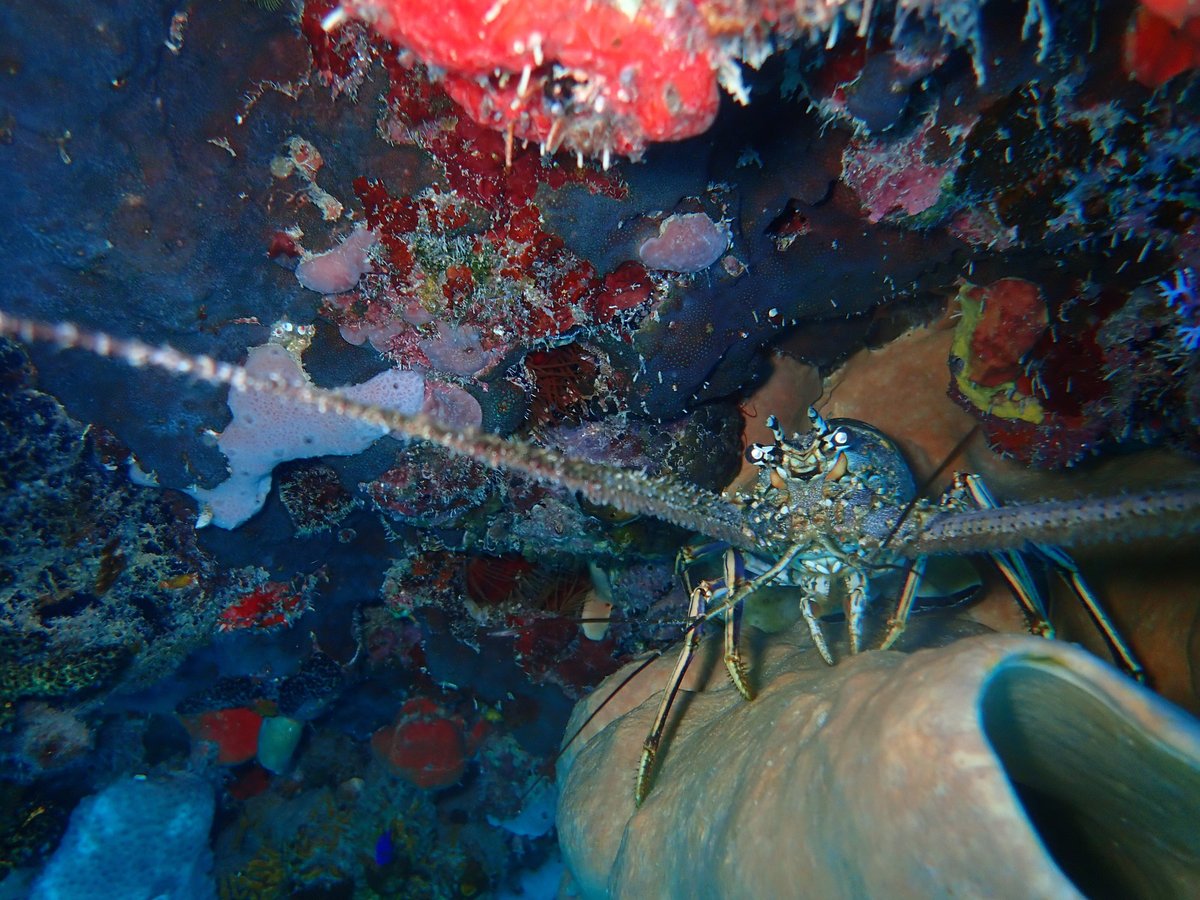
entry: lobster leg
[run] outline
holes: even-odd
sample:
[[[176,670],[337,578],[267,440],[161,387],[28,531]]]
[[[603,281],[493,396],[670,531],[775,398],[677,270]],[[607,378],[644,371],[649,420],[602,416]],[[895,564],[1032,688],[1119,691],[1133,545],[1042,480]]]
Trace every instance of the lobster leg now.
[[[1033,548],[1048,561],[1060,577],[1074,590],[1108,645],[1119,666],[1138,682],[1146,682],[1146,672],[1123,637],[1104,609],[1098,597],[1084,578],[1078,566],[1071,557],[1057,547],[1036,543]]]
[[[727,606],[723,614],[724,620],[724,663],[734,686],[747,701],[754,700],[754,692],[747,679],[745,667],[738,648],[738,622],[740,615],[740,605]],[[724,583],[729,593],[735,594],[739,586],[745,582],[744,564],[740,553],[729,549],[724,556]]]
[[[829,575],[824,573],[816,573],[802,578],[800,587],[801,591],[800,604],[801,612],[807,625],[816,648],[826,663],[832,666],[835,662],[826,640],[820,623],[812,608],[812,600],[814,596],[828,596]]]
[[[1049,622],[1044,600],[1020,551],[998,551],[987,554],[1009,585],[1026,616],[1030,630],[1033,634],[1052,639],[1056,636],[1053,627]],[[961,477],[960,483],[976,507],[982,509],[998,509],[1001,505],[990,492],[980,476],[968,474]]]
[[[895,612],[888,622],[889,629],[879,649],[885,650],[890,648],[903,633],[905,629],[914,604],[919,585],[924,575],[928,557],[922,556],[915,559],[907,571]]]
[[[1047,618],[1044,601],[1021,553],[1013,551],[996,551],[988,555],[1010,587],[1025,615],[1031,633],[1053,639],[1054,631]],[[915,602],[917,592],[927,565],[928,557],[922,556],[916,558],[907,573],[894,614],[888,621],[889,629],[879,649],[889,649],[904,632]],[[979,476],[968,474],[958,476],[946,502],[953,507],[967,508],[968,504],[983,509],[995,509],[1001,507]]]
[[[1021,554],[1017,552],[994,552],[988,555],[1010,587],[1025,615],[1030,632],[1038,636],[1052,639],[1056,636],[1054,628],[1048,620],[1044,600],[1036,586]]]
[[[776,562],[756,577],[745,581],[740,555],[734,550],[728,550],[725,559],[725,577],[710,581],[702,580],[693,589],[684,577],[689,590],[689,628],[674,669],[665,689],[660,705],[643,746],[635,787],[635,803],[640,806],[650,790],[655,762],[669,713],[688,667],[694,657],[700,641],[700,625],[720,615],[726,624],[725,662],[735,686],[744,697],[752,700],[753,692],[748,683],[736,644],[736,610],[739,603],[755,591],[775,580],[790,564],[805,545],[797,544],[788,548]],[[830,661],[827,646],[822,653]]]
[[[862,573],[854,568],[848,568],[845,576],[846,598],[845,604],[851,654],[857,654],[861,651],[863,628],[863,622],[868,596],[866,579]]]
[[[1084,578],[1078,566],[1071,557],[1059,548],[1044,543],[1032,542],[1032,547],[1072,589],[1079,598],[1109,647],[1118,665],[1137,681],[1145,681],[1145,671],[1100,602],[1099,598]],[[1045,606],[1019,551],[997,551],[989,554],[1014,591],[1031,622],[1031,630],[1046,637],[1054,637],[1054,630],[1047,619]],[[963,482],[972,499],[980,508],[994,509],[1000,506],[977,475],[968,475],[963,478]]]
[[[701,580],[690,592],[688,617],[690,625],[674,669],[666,686],[657,712],[643,746],[638,768],[635,789],[635,804],[640,806],[649,792],[651,786],[654,764],[670,710],[676,698],[683,678],[694,657],[700,642],[700,627],[705,616],[708,601],[726,591],[725,585],[719,580],[713,582]]]
[[[714,542],[708,544],[682,547],[676,560],[676,571],[682,575],[685,587],[690,597],[694,591],[687,568],[701,558],[724,550],[723,565],[723,579],[708,583],[707,594],[711,599],[723,594],[726,599],[715,612],[719,612],[724,621],[725,633],[724,663],[734,686],[745,699],[753,700],[754,693],[748,682],[738,646],[738,628],[739,612],[736,600],[729,602],[728,597],[740,598],[739,589],[745,590],[747,586],[743,556],[723,542]],[[704,616],[707,610],[702,608],[696,615]]]
[[[727,549],[730,545],[723,541],[715,541],[707,543],[683,545],[676,556],[675,569],[677,575],[683,575],[686,580],[688,568],[702,558],[714,555]]]

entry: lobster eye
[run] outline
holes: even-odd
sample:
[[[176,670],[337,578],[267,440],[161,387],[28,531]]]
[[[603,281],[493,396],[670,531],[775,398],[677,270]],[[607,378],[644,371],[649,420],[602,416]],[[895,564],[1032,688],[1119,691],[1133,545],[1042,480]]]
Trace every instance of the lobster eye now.
[[[850,441],[850,437],[846,431],[839,429],[831,437],[833,444],[839,447],[845,447]]]
[[[749,445],[745,452],[745,457],[750,463],[761,466],[766,464],[766,462],[770,456],[772,448],[768,445],[764,445],[755,443]]]

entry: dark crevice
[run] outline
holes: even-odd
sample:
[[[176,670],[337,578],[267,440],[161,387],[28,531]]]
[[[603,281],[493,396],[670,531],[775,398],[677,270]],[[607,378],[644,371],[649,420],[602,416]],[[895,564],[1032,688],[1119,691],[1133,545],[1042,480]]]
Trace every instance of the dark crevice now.
[[[1023,659],[1001,665],[989,681],[980,700],[983,729],[1049,857],[1082,894],[1092,898],[1177,896],[1200,863],[1200,837],[1193,822],[1195,798],[1200,795],[1200,766],[1175,751],[1166,739],[1138,723],[1133,713],[1139,698],[1126,696],[1122,705],[1066,670],[1037,660]]]

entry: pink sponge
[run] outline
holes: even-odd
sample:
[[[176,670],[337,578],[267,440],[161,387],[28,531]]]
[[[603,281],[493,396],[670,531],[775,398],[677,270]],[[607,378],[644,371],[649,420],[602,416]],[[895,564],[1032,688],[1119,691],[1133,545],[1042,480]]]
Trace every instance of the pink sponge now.
[[[346,292],[356,285],[363,274],[371,270],[369,252],[377,240],[376,233],[364,228],[359,228],[354,231],[338,246],[324,253],[304,259],[296,268],[296,276],[301,285],[311,290],[326,294]]]
[[[229,529],[237,527],[261,509],[270,490],[272,469],[286,460],[332,455],[354,455],[387,433],[384,429],[326,412],[275,395],[233,392],[228,400],[234,419],[216,441],[229,462],[230,477],[213,489],[194,487],[188,491],[201,505],[200,525],[210,523]],[[424,377],[416,371],[391,370],[379,374],[361,384],[340,389],[347,398],[413,415],[421,410],[425,399]],[[280,345],[269,344],[251,349],[246,364],[247,372],[259,378],[278,377],[290,384],[303,385],[310,383],[297,358]]]
[[[729,245],[731,237],[727,224],[713,222],[704,212],[672,215],[662,222],[658,235],[643,242],[638,251],[642,263],[651,269],[690,273],[701,271],[716,261]]]

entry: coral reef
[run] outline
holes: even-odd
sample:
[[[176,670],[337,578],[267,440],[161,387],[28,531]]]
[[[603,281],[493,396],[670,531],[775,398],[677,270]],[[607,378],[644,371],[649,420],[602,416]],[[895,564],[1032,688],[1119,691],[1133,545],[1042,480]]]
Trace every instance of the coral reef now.
[[[956,301],[961,313],[949,361],[955,374],[951,391],[959,403],[981,420],[992,447],[1021,461],[1052,469],[1071,465],[1115,442],[1169,445],[1193,452],[1198,369],[1189,346],[1191,324],[1171,325],[1171,318],[1190,324],[1192,314],[1185,288],[1175,293],[1175,282],[1140,286],[1129,292],[1088,290],[1092,297],[1060,292],[1051,306],[1036,283],[1008,278],[983,286],[964,286]]]
[[[549,0],[499,10],[480,0],[458,0],[436,16],[405,0],[353,0],[340,8],[367,21],[373,30],[442,71],[441,84],[460,107],[477,122],[508,133],[508,138],[540,143],[552,152],[560,146],[608,160],[612,153],[638,156],[649,141],[680,140],[706,131],[717,113],[717,82],[739,103],[750,102],[738,61],[757,67],[775,49],[797,41],[811,42],[828,31],[830,44],[835,44],[843,16],[858,26],[860,38],[868,30],[871,8],[842,3],[809,6],[769,2],[738,5],[645,3],[630,11],[608,1],[592,5],[584,13]],[[978,4],[965,2],[899,4],[898,29],[911,8],[928,14],[954,39],[979,50]],[[346,16],[340,11],[325,26],[339,26]],[[1044,40],[1049,23],[1041,21]]]
[[[1200,17],[1186,4],[1149,2],[1140,6],[1129,25],[1125,41],[1124,66],[1131,76],[1147,87],[1158,88],[1179,75],[1200,66]]]
[[[287,583],[267,582],[238,597],[219,614],[216,627],[222,631],[232,631],[242,629],[271,629],[291,626],[308,608],[305,587],[297,588]]]
[[[392,467],[366,486],[365,490],[373,505],[387,517],[427,528],[443,528],[451,526],[485,502],[489,496],[500,489],[496,479],[481,465],[427,446],[413,445],[398,452]]]
[[[647,4],[631,16],[614,4],[598,3],[584,13],[548,0],[528,3],[492,14],[488,2],[456,2],[434,14],[415,3],[347,3],[344,8],[367,19],[373,30],[443,71],[442,83],[450,97],[476,121],[509,133],[509,138],[540,143],[555,151],[560,145],[593,155],[638,153],[647,142],[685,138],[706,131],[718,110],[714,62],[707,47],[695,44],[693,34],[703,34],[703,18],[690,4],[671,9],[656,3]]]
[[[130,455],[110,434],[75,423],[54,399],[36,390],[27,358],[7,341],[2,348],[4,385],[0,440],[3,467],[0,518],[4,522],[0,551],[0,641],[2,656],[0,722],[11,723],[22,701],[39,699],[74,706],[86,700],[88,710],[115,689],[132,690],[151,685],[170,673],[190,651],[212,635],[226,590],[212,558],[200,549],[177,500],[151,488],[133,486],[123,474]],[[35,740],[26,732],[45,716],[33,716],[16,726],[26,740]]]
[[[354,0],[157,5],[15,1],[0,11],[6,47],[0,125],[11,226],[1,244],[0,331],[135,363],[0,344],[0,892],[57,894],[61,879],[95,880],[80,851],[97,811],[126,807],[111,829],[164,851],[142,869],[152,892],[188,895],[172,876],[225,896],[548,896],[567,862],[587,894],[607,886],[619,829],[645,861],[704,816],[695,804],[752,780],[773,785],[770,762],[838,737],[839,692],[824,726],[787,740],[790,718],[777,714],[764,742],[688,750],[722,691],[696,691],[663,757],[663,791],[629,819],[640,716],[569,745],[558,785],[550,773],[573,705],[627,661],[656,656],[688,631],[688,588],[703,577],[723,597],[722,544],[756,544],[729,488],[750,446],[808,426],[808,405],[875,425],[903,449],[925,496],[943,490],[956,468],[983,473],[1001,501],[1060,501],[987,514],[1024,541],[1037,514],[1043,532],[1100,538],[1154,506],[1162,533],[1195,518],[1194,465],[1200,446],[1200,301],[1197,296],[1200,135],[1194,1],[1086,6],[1003,0],[783,3]],[[1077,555],[1159,692],[1197,711],[1194,542],[1144,541]],[[923,658],[871,654],[826,671],[776,654],[796,614],[795,590],[780,586],[746,603],[739,628],[781,632],[749,666],[768,696],[723,707],[712,727],[770,714],[774,687],[818,682],[922,707],[921,723],[963,713],[966,695],[925,701]],[[753,843],[732,894],[811,854],[839,857],[873,886],[911,875],[902,860],[963,845],[931,827],[889,853],[846,854],[828,826],[789,856],[761,830],[761,810],[724,841]],[[1025,630],[1010,596],[959,559],[928,575],[913,633],[961,635],[938,610],[959,602],[990,628]],[[705,877],[727,857],[703,847],[693,866],[619,865],[611,885]],[[1104,657],[1106,642],[1054,583],[1048,592],[1052,625]],[[662,682],[662,660],[621,690],[601,716],[640,702]],[[952,778],[957,757],[916,748],[895,764]],[[901,579],[872,571],[874,614],[883,617]],[[1085,761],[1129,745],[1065,735]],[[787,786],[815,805],[834,790],[814,775]],[[873,817],[872,846],[896,848],[903,830]],[[915,791],[953,814],[971,793]],[[676,559],[685,544],[707,560],[679,578]],[[574,790],[598,750],[600,788]],[[933,538],[965,540],[959,512]],[[33,330],[9,314],[80,325]],[[191,810],[190,828],[171,831],[172,805]],[[850,779],[848,790],[889,774],[888,764]],[[1044,650],[1091,678],[1078,653]],[[1174,841],[1172,829],[1146,822],[1148,840]],[[825,823],[858,807],[831,801]]]

